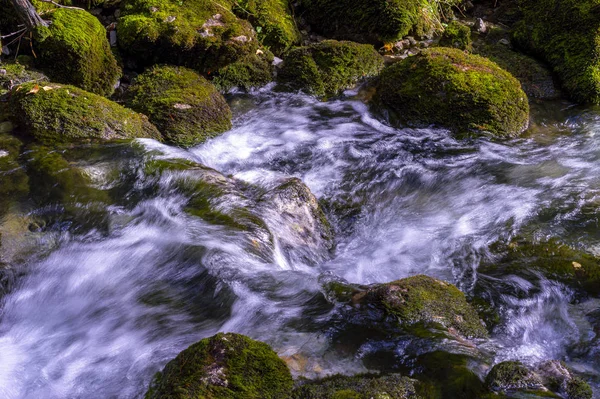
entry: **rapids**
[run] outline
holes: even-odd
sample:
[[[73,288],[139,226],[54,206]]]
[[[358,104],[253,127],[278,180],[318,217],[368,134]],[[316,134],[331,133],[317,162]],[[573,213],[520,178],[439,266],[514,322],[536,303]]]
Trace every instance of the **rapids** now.
[[[22,263],[26,270],[0,304],[0,398],[140,398],[155,372],[191,343],[220,331],[239,332],[268,343],[286,359],[307,359],[306,366],[292,368],[296,377],[394,368],[393,359],[379,365],[363,362],[371,348],[367,345],[352,354],[331,346],[327,332],[328,321],[335,309],[326,299],[320,284],[325,279],[340,279],[359,284],[387,282],[421,273],[453,282],[469,296],[482,292],[493,299],[501,319],[492,332],[492,339],[483,345],[496,361],[517,359],[528,362],[559,358],[586,375],[600,398],[600,322],[588,316],[598,311],[600,299],[578,300],[570,288],[537,274],[487,275],[477,272],[482,261],[491,259],[490,244],[527,230],[539,237],[554,236],[600,256],[600,112],[559,103],[534,107],[535,126],[522,138],[501,142],[483,138],[456,139],[442,129],[397,129],[386,125],[378,114],[353,97],[322,103],[307,96],[275,93],[267,89],[248,95],[234,95],[230,100],[236,116],[233,130],[188,151],[145,140],[106,149],[108,155],[81,161],[102,187],[116,187],[123,195],[109,207],[110,226],[80,230],[66,223],[52,226]],[[336,233],[336,248],[330,260],[312,263],[295,261],[279,251],[269,262],[247,251],[240,233],[184,214],[184,198],[163,180],[156,182],[144,175],[140,162],[143,157],[188,158],[259,187],[268,187],[281,177],[298,176],[321,201]],[[41,210],[24,203],[18,212],[34,215]],[[112,161],[124,170],[116,175],[106,171]],[[396,355],[403,349],[391,344],[387,350]]]

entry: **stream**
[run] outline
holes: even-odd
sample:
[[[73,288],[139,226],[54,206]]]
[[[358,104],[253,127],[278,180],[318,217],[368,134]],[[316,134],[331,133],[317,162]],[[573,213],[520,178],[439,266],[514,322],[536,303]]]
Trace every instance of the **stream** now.
[[[586,377],[600,399],[600,298],[581,297],[569,287],[534,272],[498,275],[478,271],[482,263],[493,261],[490,245],[522,233],[558,239],[600,257],[600,112],[562,102],[533,105],[534,123],[528,133],[515,140],[456,139],[443,129],[399,129],[388,126],[376,112],[352,96],[324,103],[304,95],[275,93],[267,88],[254,93],[233,95],[229,100],[235,115],[233,130],[186,151],[147,139],[71,154],[102,190],[110,190],[117,197],[108,208],[108,224],[96,227],[92,205],[78,204],[90,226],[84,229],[63,221],[29,236],[34,243],[17,266],[24,268],[0,303],[0,398],[142,398],[153,375],[188,345],[220,331],[238,332],[270,344],[290,364],[295,377],[394,369],[402,351],[399,345],[361,345],[358,350],[344,350],[332,344],[326,329],[335,309],[323,293],[322,282],[333,279],[358,284],[384,283],[421,273],[454,283],[469,297],[483,293],[492,298],[501,319],[482,348],[497,362],[516,359],[528,364],[558,358]],[[250,252],[241,233],[224,225],[212,224],[184,213],[186,198],[166,179],[153,179],[143,173],[144,158],[186,158],[258,187],[270,187],[284,177],[299,177],[319,199],[335,232],[335,248],[330,259],[298,259],[276,250],[271,260]],[[40,215],[51,211],[24,198],[5,217]],[[378,363],[368,356],[374,350],[391,353]]]

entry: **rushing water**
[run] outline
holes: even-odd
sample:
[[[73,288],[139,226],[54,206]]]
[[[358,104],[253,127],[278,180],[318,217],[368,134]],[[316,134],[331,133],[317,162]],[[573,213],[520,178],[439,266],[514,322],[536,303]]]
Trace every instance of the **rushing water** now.
[[[122,198],[110,207],[108,227],[79,230],[66,223],[52,228],[39,239],[12,291],[3,298],[0,325],[0,398],[141,398],[153,374],[189,344],[220,331],[236,331],[269,343],[291,363],[294,372],[312,377],[328,373],[364,371],[368,344],[351,353],[332,348],[325,332],[333,308],[324,298],[320,281],[334,278],[362,284],[386,282],[421,273],[451,281],[470,295],[478,287],[492,296],[502,318],[486,345],[496,361],[516,359],[531,363],[546,359],[562,359],[595,383],[600,380],[600,299],[578,300],[569,288],[536,274],[495,276],[481,275],[477,270],[492,243],[526,230],[541,236],[553,236],[600,255],[600,114],[559,104],[537,106],[531,134],[509,142],[495,142],[485,138],[458,140],[441,129],[395,129],[386,125],[360,101],[349,99],[324,103],[304,96],[265,92],[232,97],[232,104],[237,116],[232,131],[188,151],[141,139],[132,151],[127,145],[110,149],[109,156],[82,160],[82,166],[98,179],[98,188],[117,188]],[[336,231],[336,248],[331,260],[307,264],[276,253],[270,262],[248,251],[241,233],[191,217],[181,210],[186,200],[163,180],[151,181],[139,167],[141,157],[188,158],[258,186],[267,188],[282,177],[296,176],[306,183],[321,201]],[[41,210],[23,205],[21,211],[31,215]],[[106,171],[116,165],[123,170],[115,175]]]

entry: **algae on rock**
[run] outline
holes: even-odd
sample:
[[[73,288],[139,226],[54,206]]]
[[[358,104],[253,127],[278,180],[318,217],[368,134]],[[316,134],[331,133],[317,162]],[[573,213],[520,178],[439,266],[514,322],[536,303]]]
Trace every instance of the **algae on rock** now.
[[[85,141],[100,141],[137,138],[153,138],[161,141],[160,133],[144,116],[121,106],[101,96],[87,92],[72,86],[43,82],[38,83],[27,83],[19,86],[11,92],[10,104],[11,118],[19,126],[24,136],[46,145],[61,144]]]
[[[231,111],[226,101],[213,85],[204,78],[193,71],[183,67],[163,66],[155,66],[137,77],[126,93],[125,100],[126,105],[132,109],[148,116],[150,120],[159,130],[166,141],[183,146],[190,146],[198,144],[231,128]]]
[[[192,345],[167,364],[161,373],[157,373],[145,397],[147,399],[171,398],[176,399],[227,398],[232,399],[277,399],[289,397],[293,384],[290,372],[285,364],[267,344],[233,333],[220,333],[212,337],[204,339]]]
[[[529,106],[527,97],[517,79],[494,63],[480,56],[467,54],[457,49],[440,47],[423,50],[420,54],[389,66],[381,73],[377,90],[377,98],[394,112],[394,116],[402,123],[411,126],[427,126],[433,124],[450,129],[453,133],[466,134],[484,131],[498,137],[514,137],[526,129],[529,122]]]
[[[207,75],[250,54],[255,54],[259,46],[255,33],[249,22],[237,18],[231,10],[232,2],[228,0],[190,0],[184,3],[176,0],[126,0],[121,4],[122,15],[117,26],[119,45],[122,52],[136,61],[141,67],[160,63],[167,63],[189,67]]]
[[[582,103],[600,104],[600,14],[598,10],[598,2],[594,0],[521,0],[519,4],[524,19],[515,25],[512,37],[514,42],[520,47],[545,60],[551,66],[561,82],[563,88],[574,101]]]
[[[51,19],[51,24],[47,27],[38,27],[35,34],[34,47],[37,55],[38,67],[50,76],[51,80],[61,83],[71,84],[87,91],[104,96],[112,95],[116,84],[121,75],[121,70],[110,48],[105,29],[95,17],[86,11],[61,8],[48,14]]]
[[[278,76],[278,83],[284,87],[293,90],[300,90],[323,98],[332,97],[340,94],[343,90],[354,87],[361,79],[377,75],[383,68],[384,64],[383,59],[371,45],[344,41],[326,40],[310,46],[297,48],[290,51],[284,59],[284,65]]]

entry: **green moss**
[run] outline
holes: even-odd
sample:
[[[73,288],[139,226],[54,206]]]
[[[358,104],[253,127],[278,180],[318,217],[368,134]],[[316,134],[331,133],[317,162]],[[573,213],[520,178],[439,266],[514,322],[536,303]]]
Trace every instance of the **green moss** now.
[[[157,375],[150,389],[146,395],[146,399],[160,398],[181,399],[201,399],[205,398],[222,399],[284,399],[289,397],[293,384],[291,375],[285,364],[267,344],[253,340],[242,335],[230,333],[220,333],[212,337],[204,339],[184,350],[173,360],[167,364],[161,374]]]
[[[132,57],[142,65],[148,65],[163,62],[189,67],[207,75],[250,54],[255,54],[259,44],[251,25],[246,21],[238,19],[231,10],[233,4],[228,0],[124,0],[122,7],[122,15],[117,26],[119,43],[122,52]]]
[[[593,396],[593,392],[589,384],[585,382],[585,381],[578,377],[574,377],[567,382],[566,392],[567,394],[567,399],[591,399]]]
[[[7,209],[9,204],[28,193],[29,185],[27,176],[23,168],[19,162],[19,155],[21,151],[22,143],[19,139],[7,134],[0,134],[0,218]]]
[[[378,399],[398,399],[411,398],[415,397],[417,381],[397,374],[392,374],[383,376],[367,374],[349,376],[337,375],[318,380],[306,382],[295,389],[291,398],[298,399],[369,399],[373,398]]]
[[[68,143],[84,141],[99,141],[145,137],[161,139],[160,134],[153,125],[149,123],[146,117],[123,107],[105,98],[71,86],[41,82],[38,84],[30,83],[24,84],[13,90],[10,101],[10,107],[13,121],[21,127],[21,131],[28,137],[44,144]]]
[[[490,265],[482,266],[489,269],[502,268],[509,272],[518,272],[531,269],[542,271],[549,277],[574,286],[582,288],[591,294],[596,295],[600,293],[600,259],[583,251],[574,249],[555,239],[539,242],[533,242],[521,239],[515,239],[507,245],[500,243],[496,244],[491,249],[500,256]]]
[[[287,0],[236,0],[233,10],[240,17],[249,20],[256,29],[258,33],[258,37],[261,42],[275,53],[280,55],[293,46],[298,44],[301,40],[301,36],[293,17]]]
[[[261,54],[252,54],[247,56],[242,59],[224,67],[218,70],[213,82],[222,92],[227,92],[234,88],[239,88],[247,91],[253,88],[261,87],[272,81],[273,77],[273,72],[272,63],[273,57],[268,51]]]
[[[383,69],[383,59],[371,45],[362,45],[355,42],[327,40],[307,47],[298,48],[289,52],[285,59],[284,65],[278,76],[278,82],[285,87],[294,90],[301,90],[314,95],[325,98],[338,95],[344,90],[355,86],[361,79],[377,75]]]
[[[46,81],[47,77],[42,73],[33,69],[27,68],[26,66],[16,62],[0,62],[0,69],[6,72],[0,74],[0,96],[15,86],[26,82],[35,81]]]
[[[61,8],[49,14],[52,22],[48,28],[43,27],[38,29],[34,43],[39,68],[49,75],[51,79],[57,82],[71,84],[99,95],[107,96],[113,93],[115,85],[121,75],[121,71],[111,50],[106,35],[106,31],[97,18],[85,11]]]
[[[461,135],[479,131],[487,132],[497,137],[511,137],[519,134],[528,126],[529,108],[527,97],[522,90],[519,82],[510,74],[491,61],[479,56],[467,54],[457,49],[445,48],[435,48],[422,51],[420,55],[410,57],[387,68],[382,72],[377,90],[377,96],[380,101],[394,111],[400,122],[412,126],[439,125]]]
[[[157,126],[166,141],[183,146],[191,146],[202,142],[209,138],[214,137],[231,128],[231,111],[224,98],[211,83],[193,71],[182,67],[162,66],[156,66],[138,76],[127,92],[125,102],[127,106],[148,116],[151,122]]]
[[[466,50],[470,51],[472,48],[472,44],[471,31],[469,27],[455,20],[449,23],[444,30],[439,42],[440,46],[457,48],[462,50]]]
[[[487,337],[487,332],[480,320],[475,310],[467,301],[463,293],[453,285],[424,275],[418,275],[389,283],[375,286],[364,293],[355,295],[355,300],[370,303],[384,307],[389,314],[397,317],[400,323],[408,325],[426,322],[439,324],[448,329],[453,329],[460,334],[467,337]]]
[[[513,34],[513,41],[520,47],[543,59],[548,62],[560,80],[564,89],[574,101],[582,103],[600,104],[600,14],[597,10],[598,4],[597,0],[521,0],[520,6],[524,19],[516,25]]]
[[[516,361],[505,361],[494,366],[486,377],[486,383],[489,388],[496,391],[519,390],[527,390],[544,388],[539,378],[520,362]]]
[[[356,0],[302,0],[303,15],[314,29],[330,37],[346,39],[377,44],[394,41],[410,33],[414,33],[418,35],[428,34],[435,31],[442,31],[442,17],[452,15],[450,7],[460,3],[456,0],[441,1],[433,0],[374,0],[370,1]]]

